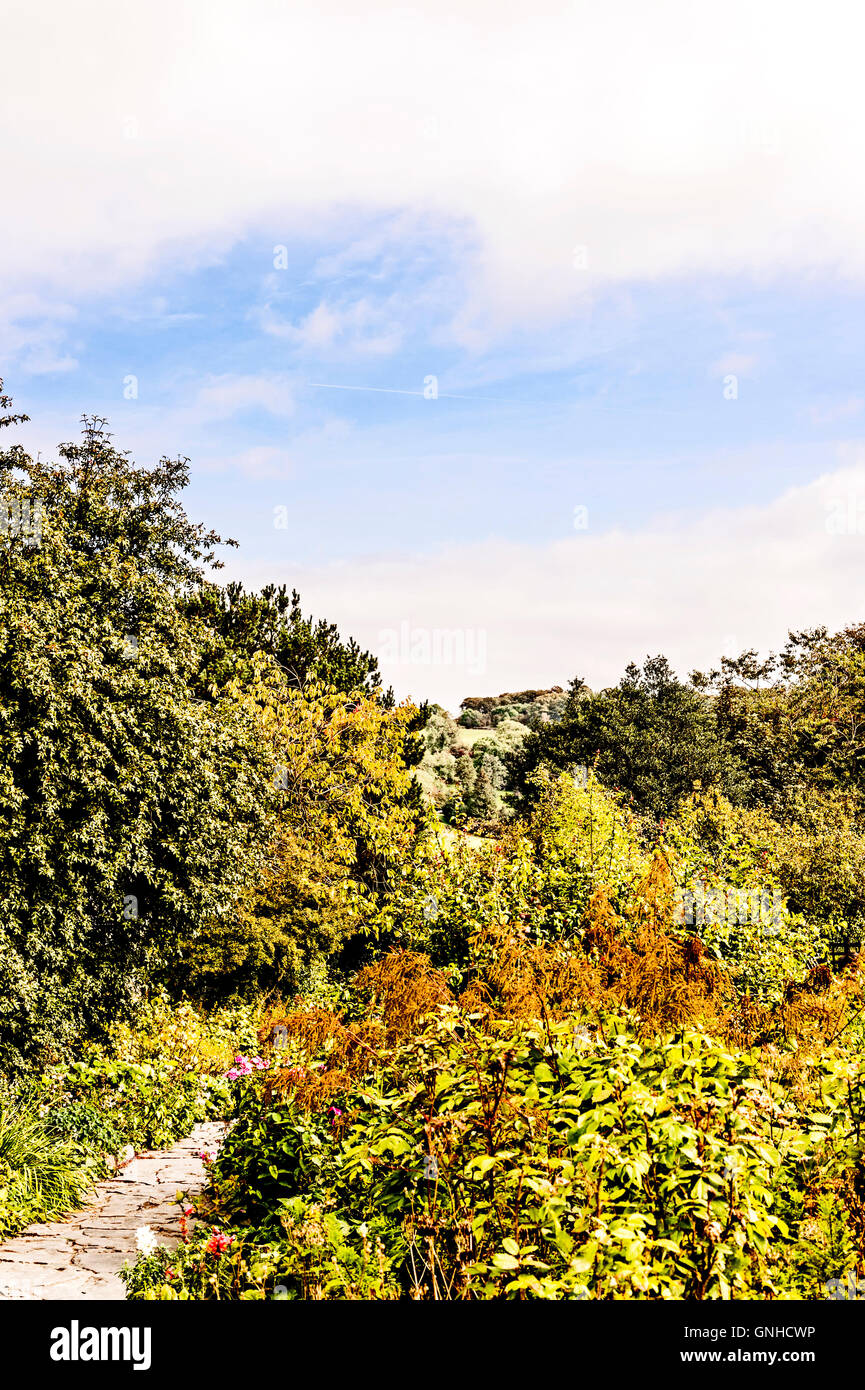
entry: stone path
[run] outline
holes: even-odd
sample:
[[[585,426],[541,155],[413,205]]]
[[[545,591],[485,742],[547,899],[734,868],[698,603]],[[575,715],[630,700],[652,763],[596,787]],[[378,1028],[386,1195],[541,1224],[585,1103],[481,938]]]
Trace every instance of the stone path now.
[[[187,1138],[168,1150],[141,1153],[96,1188],[93,1203],[65,1219],[35,1224],[0,1246],[0,1299],[75,1300],[124,1300],[125,1287],[117,1272],[125,1261],[136,1258],[136,1230],[143,1225],[152,1228],[160,1244],[173,1246],[179,1238],[179,1209],[174,1200],[178,1191],[194,1194],[204,1188],[205,1170],[199,1155],[202,1151],[215,1152],[225,1130],[219,1121],[199,1124]]]

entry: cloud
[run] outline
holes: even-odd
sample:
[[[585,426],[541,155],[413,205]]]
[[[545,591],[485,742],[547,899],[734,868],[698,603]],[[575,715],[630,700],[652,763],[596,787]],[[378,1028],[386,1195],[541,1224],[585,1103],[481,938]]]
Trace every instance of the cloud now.
[[[234,473],[256,480],[284,480],[299,473],[306,476],[325,467],[334,449],[340,449],[352,435],[350,423],[338,417],[331,417],[320,425],[298,432],[291,437],[289,448],[275,443],[252,446],[232,452],[225,447],[206,450],[199,465],[202,472],[219,474]],[[175,432],[178,426],[178,417],[175,417]]]
[[[78,360],[65,350],[63,345],[69,325],[75,317],[75,309],[67,303],[30,292],[17,291],[7,295],[0,305],[0,340],[3,344],[4,364],[7,369],[14,363],[23,374],[36,375],[70,372],[78,367]]]
[[[66,373],[76,370],[79,365],[78,359],[67,353],[55,350],[53,342],[30,344],[20,357],[19,367],[25,374],[36,375],[44,375]]]
[[[288,341],[300,349],[316,357],[337,356],[385,356],[395,352],[402,343],[402,330],[399,324],[389,321],[385,308],[362,298],[350,304],[334,305],[323,300],[297,324],[281,320],[268,303],[259,314],[259,322],[266,333]]]
[[[814,425],[827,425],[855,417],[861,413],[865,402],[861,396],[852,395],[842,400],[823,399],[809,406],[809,417]]]
[[[397,7],[385,0],[301,0],[242,8],[223,0],[157,0],[121,16],[112,0],[48,1],[41,6],[14,6],[4,22],[4,179],[9,201],[0,228],[0,264],[5,278],[113,292],[167,263],[188,268],[215,265],[239,239],[261,235],[263,273],[274,245],[299,234],[357,243],[364,218],[406,213],[450,232],[462,246],[463,334],[468,342],[479,324],[566,318],[608,282],[734,274],[805,277],[817,273],[865,278],[865,169],[860,150],[860,62],[865,14],[841,0],[827,0],[818,16],[800,0],[730,0],[721,13],[680,0],[647,6],[638,0],[612,0],[604,6],[556,0],[532,10],[511,0],[442,0],[431,6]],[[585,265],[575,266],[576,245],[586,247]]]
[[[294,463],[290,451],[274,446],[256,446],[245,450],[225,461],[225,467],[237,470],[249,477],[257,479],[285,479],[294,471]]]
[[[730,374],[743,375],[750,375],[759,362],[757,356],[734,352],[729,352],[712,364],[709,375],[720,377]]]
[[[262,409],[272,415],[286,417],[294,413],[295,405],[291,382],[285,376],[253,375],[242,376],[227,374],[213,378],[198,388],[191,410],[203,420],[224,420],[249,409]]]
[[[446,548],[433,555],[388,555],[293,570],[282,577],[271,564],[268,577],[298,584],[306,608],[323,615],[383,657],[383,674],[401,696],[430,697],[454,709],[464,696],[565,683],[577,673],[595,688],[616,682],[627,662],[663,651],[681,674],[717,663],[720,654],[755,647],[764,651],[782,644],[789,629],[825,623],[832,628],[862,617],[856,606],[865,559],[865,450],[860,449],[845,465],[800,487],[790,488],[767,505],[712,510],[686,520],[669,517],[636,531],[586,532],[549,545],[527,545],[495,540]],[[242,553],[228,562],[247,582],[262,583],[265,575],[244,564]]]

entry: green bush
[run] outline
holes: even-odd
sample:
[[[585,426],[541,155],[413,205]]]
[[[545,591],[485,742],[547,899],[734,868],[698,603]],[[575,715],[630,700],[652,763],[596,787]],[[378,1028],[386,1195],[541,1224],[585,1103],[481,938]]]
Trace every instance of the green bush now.
[[[818,1084],[821,1109],[813,1112],[753,1059],[730,1050],[698,1030],[640,1043],[628,1017],[608,1018],[589,1028],[574,1017],[543,1029],[504,1022],[485,1030],[453,1010],[380,1060],[374,1071],[310,1114],[283,1097],[263,1106],[257,1086],[246,1086],[236,1124],[220,1151],[212,1176],[224,1248],[206,1231],[161,1260],[142,1261],[129,1276],[130,1296],[140,1298],[366,1298],[709,1299],[823,1296],[821,1281],[837,1259],[850,1260],[851,1233],[798,1229],[814,1164],[824,1155],[822,1180],[851,1161],[846,1063],[823,1067]]]
[[[178,1072],[170,1066],[112,1060],[101,1060],[94,1062],[79,1061],[50,1068],[43,1079],[47,1099],[52,1106],[85,1103],[108,1119],[125,1141],[137,1149],[166,1147],[188,1133],[198,1121],[223,1113],[228,1101],[227,1083],[218,1078],[201,1078],[197,1072]]]

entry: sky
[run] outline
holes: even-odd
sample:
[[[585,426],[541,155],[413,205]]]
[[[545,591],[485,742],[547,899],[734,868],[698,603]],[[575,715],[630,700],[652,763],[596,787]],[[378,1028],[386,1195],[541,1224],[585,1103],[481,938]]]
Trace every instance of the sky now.
[[[678,3],[422,3],[153,0],[146,6],[6,0],[0,112],[5,196],[0,228],[0,371],[17,407],[32,417],[15,438],[44,457],[78,434],[82,412],[107,417],[116,443],[143,464],[165,455],[191,458],[187,511],[240,544],[226,553],[225,577],[298,588],[306,611],[333,621],[379,657],[386,685],[455,709],[463,697],[585,680],[593,688],[616,682],[626,664],[663,651],[682,675],[750,647],[778,650],[788,630],[858,621],[865,538],[865,169],[859,72],[865,14],[848,3]]]

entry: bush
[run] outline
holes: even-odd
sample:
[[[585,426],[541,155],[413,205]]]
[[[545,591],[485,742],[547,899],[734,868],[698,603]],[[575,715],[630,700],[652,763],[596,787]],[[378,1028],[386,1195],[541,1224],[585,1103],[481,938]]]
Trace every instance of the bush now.
[[[823,1266],[814,1262],[815,1231],[800,1232],[804,1154],[833,1150],[826,1130],[834,1121],[795,1103],[781,1076],[696,1029],[640,1043],[627,1016],[606,1016],[589,1025],[573,1016],[540,1027],[506,1021],[492,1028],[447,1009],[397,1046],[385,1046],[337,1093],[322,1085],[318,1104],[295,1083],[248,1088],[214,1169],[222,1247],[205,1231],[161,1262],[140,1262],[130,1276],[130,1296],[142,1298],[646,1298],[713,1299],[783,1297],[795,1268],[816,1297]],[[821,1107],[839,1115],[839,1078],[824,1066],[820,1076]],[[789,1199],[798,1192],[799,1214]]]
[[[178,1072],[170,1066],[112,1060],[99,1060],[92,1062],[80,1061],[49,1068],[43,1079],[45,1102],[53,1107],[85,1103],[99,1111],[123,1138],[137,1149],[166,1147],[188,1133],[198,1121],[224,1113],[228,1100],[228,1091],[224,1081],[202,1077],[196,1072]]]

